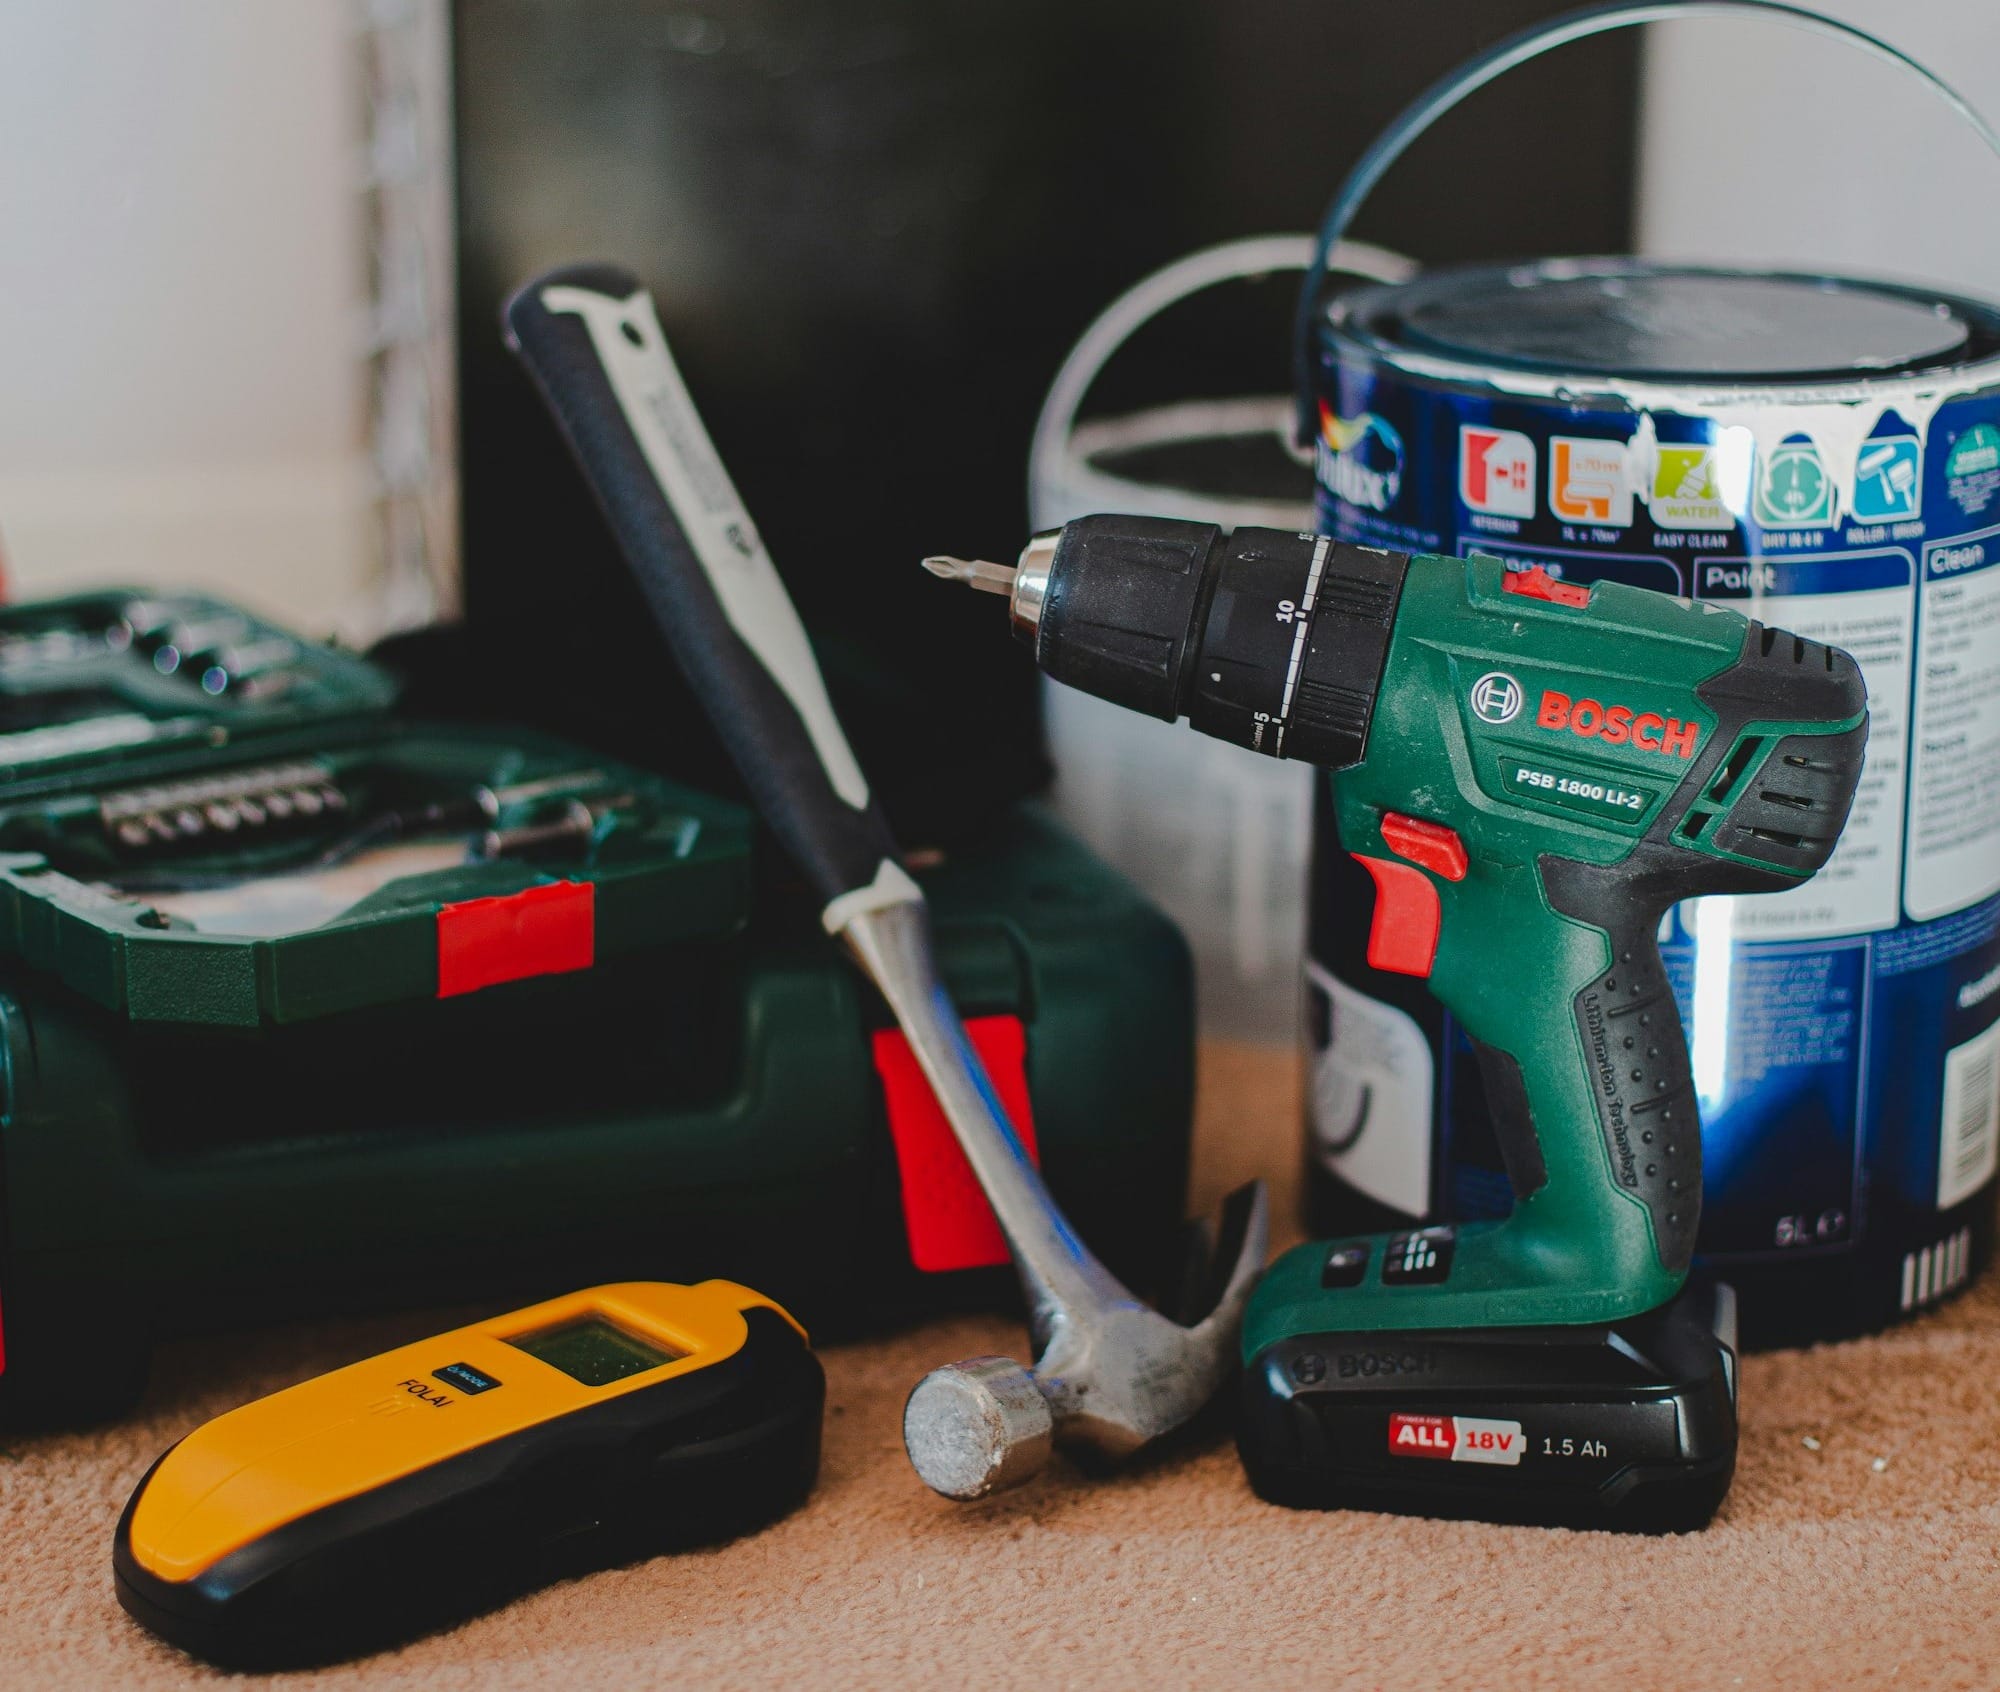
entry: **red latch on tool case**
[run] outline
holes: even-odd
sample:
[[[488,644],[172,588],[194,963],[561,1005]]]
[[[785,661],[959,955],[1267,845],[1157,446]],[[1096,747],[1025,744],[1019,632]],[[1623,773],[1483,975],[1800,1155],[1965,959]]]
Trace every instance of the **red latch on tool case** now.
[[[912,1262],[921,1271],[933,1273],[1006,1264],[1010,1256],[999,1224],[903,1034],[889,1028],[873,1035],[873,1059],[883,1087],[888,1122],[897,1154],[905,1220]],[[1012,1015],[967,1019],[964,1026],[1030,1159],[1039,1163],[1025,1065],[1026,1040],[1022,1022]]]
[[[591,968],[594,958],[594,883],[564,881],[530,887],[510,895],[482,898],[441,906],[437,913],[438,997],[456,996],[510,981]]]

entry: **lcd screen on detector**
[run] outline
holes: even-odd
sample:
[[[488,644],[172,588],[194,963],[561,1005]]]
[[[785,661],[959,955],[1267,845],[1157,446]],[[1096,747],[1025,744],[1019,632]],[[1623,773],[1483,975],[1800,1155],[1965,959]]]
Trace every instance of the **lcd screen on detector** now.
[[[589,1386],[605,1386],[688,1355],[650,1338],[643,1338],[598,1315],[579,1318],[510,1338],[507,1342]]]

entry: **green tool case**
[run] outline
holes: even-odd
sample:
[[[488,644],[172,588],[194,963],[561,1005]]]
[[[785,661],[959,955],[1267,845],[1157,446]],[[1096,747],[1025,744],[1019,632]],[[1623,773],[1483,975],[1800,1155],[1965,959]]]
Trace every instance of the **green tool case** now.
[[[877,1045],[887,1014],[809,914],[753,877],[753,828],[739,807],[539,734],[493,726],[402,721],[387,673],[210,599],[110,591],[0,609],[0,1422],[40,1425],[113,1413],[136,1397],[156,1338],[323,1312],[536,1296],[618,1278],[743,1279],[833,1333],[923,1306],[987,1300],[1006,1282],[990,1272],[922,1274],[914,1266]],[[1192,981],[1180,935],[1124,882],[1028,809],[922,872],[950,985],[965,1015],[1013,1020],[1040,1158],[1057,1198],[1113,1267],[1144,1281],[1164,1269],[1181,1215],[1192,1101]]]

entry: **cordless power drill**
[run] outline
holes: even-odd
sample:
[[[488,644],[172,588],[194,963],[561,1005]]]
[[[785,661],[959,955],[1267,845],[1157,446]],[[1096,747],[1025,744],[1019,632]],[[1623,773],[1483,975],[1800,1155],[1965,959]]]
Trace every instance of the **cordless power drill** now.
[[[1427,979],[1476,1052],[1515,1205],[1506,1219],[1307,1245],[1281,1256],[1258,1287],[1246,1319],[1240,1448],[1254,1486],[1273,1501],[1654,1528],[1700,1526],[1728,1489],[1736,1437],[1732,1298],[1725,1287],[1684,1290],[1701,1210],[1701,1142],[1688,1050],[1657,942],[1662,919],[1677,900],[1794,888],[1826,863],[1846,819],[1862,765],[1868,720],[1862,675],[1848,654],[1709,606],[1605,581],[1587,587],[1487,557],[1404,556],[1314,535],[1100,515],[1032,540],[1015,566],[926,559],[932,572],[1009,596],[1014,623],[1050,676],[1120,704],[1327,771],[1340,838],[1375,884],[1369,963]]]

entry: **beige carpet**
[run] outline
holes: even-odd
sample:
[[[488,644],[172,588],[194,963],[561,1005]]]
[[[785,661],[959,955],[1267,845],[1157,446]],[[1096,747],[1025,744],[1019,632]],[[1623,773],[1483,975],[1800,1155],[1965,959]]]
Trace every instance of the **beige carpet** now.
[[[805,1509],[762,1535],[708,1553],[668,1558],[544,1591],[444,1636],[347,1668],[285,1678],[295,1687],[753,1686],[1467,1688],[1754,1689],[2000,1687],[2000,1289],[1991,1277],[1948,1311],[1874,1341],[1747,1362],[1741,1468],[1720,1520],[1704,1535],[1661,1541],[1272,1509],[1249,1495],[1228,1447],[1207,1448],[1108,1483],[1086,1484],[1067,1471],[1008,1498],[957,1508],[926,1494],[907,1470],[897,1437],[901,1398],[925,1367],[972,1352],[1018,1348],[1020,1333],[997,1320],[942,1322],[883,1346],[832,1349],[823,1480]],[[111,1430],[18,1442],[0,1456],[0,1685],[43,1688],[168,1687],[217,1678],[138,1631],[110,1591],[109,1536],[128,1493],[158,1450],[198,1421],[300,1375],[426,1331],[422,1317],[174,1348],[139,1416]],[[1222,1047],[1206,1052],[1197,1201],[1206,1203],[1251,1171],[1278,1175],[1287,1216],[1296,1156],[1293,1066],[1284,1057]]]

